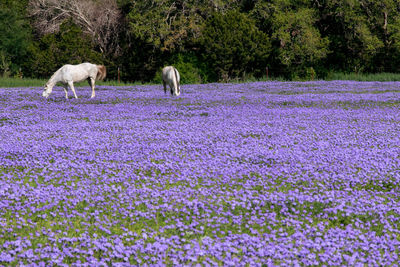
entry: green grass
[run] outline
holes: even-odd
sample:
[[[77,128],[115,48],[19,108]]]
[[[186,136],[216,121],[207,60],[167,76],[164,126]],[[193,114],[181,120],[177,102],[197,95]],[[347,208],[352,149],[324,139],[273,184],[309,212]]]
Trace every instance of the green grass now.
[[[400,81],[400,73],[353,73],[331,72],[325,77],[317,77],[313,80],[328,80],[326,81],[335,80],[343,80],[364,81],[378,81],[382,82],[389,81]],[[289,80],[281,76],[269,76],[268,80],[265,75],[264,76],[259,78],[251,77],[246,77],[243,79],[233,79],[228,82],[235,83],[242,83],[264,81],[300,81],[298,82],[306,81],[310,81],[306,78],[298,77],[292,80]]]
[[[328,75],[327,80],[344,80],[365,81],[400,81],[400,73],[380,73],[370,74],[364,73],[366,74],[354,73],[342,73],[338,72],[336,73],[332,73]]]
[[[26,78],[20,79],[22,78],[10,78],[0,77],[0,87],[32,87],[37,87],[41,86],[42,88],[46,82],[45,80],[37,79]]]
[[[377,73],[373,74],[369,73],[351,73],[331,72],[325,77],[317,77],[313,80],[328,80],[326,81],[335,80],[342,80],[365,81],[378,81],[382,82],[389,81],[400,81],[400,73]],[[250,82],[267,81],[310,81],[305,78],[298,77],[292,80],[289,80],[281,76],[270,76],[267,80],[267,76],[260,77],[262,78],[247,77],[243,79],[233,79],[228,82],[237,83],[245,83]]]
[[[44,87],[44,86],[47,81],[46,79],[17,78],[10,78],[0,77],[0,88],[26,87]],[[124,86],[137,85],[142,83],[127,83],[110,80],[111,81],[97,81],[96,84],[102,86],[102,85],[111,86]],[[76,86],[89,86],[89,84],[85,81],[86,82],[81,82],[76,84]]]
[[[324,80],[343,80],[366,81],[400,81],[400,73],[385,73],[367,74],[351,73],[331,72]],[[10,78],[0,77],[0,88],[25,87],[43,87],[47,81],[46,79],[16,78]],[[96,82],[97,85],[114,86],[126,86],[139,85],[143,83],[139,82],[129,83],[115,81],[114,79],[109,81],[100,81]],[[241,83],[261,81],[267,81],[265,76],[261,78],[248,77],[243,80],[242,79],[232,80],[229,82],[237,83]],[[288,81],[281,77],[269,77],[268,81]],[[88,82],[77,83],[77,86],[88,86]],[[155,80],[147,84],[158,84]]]

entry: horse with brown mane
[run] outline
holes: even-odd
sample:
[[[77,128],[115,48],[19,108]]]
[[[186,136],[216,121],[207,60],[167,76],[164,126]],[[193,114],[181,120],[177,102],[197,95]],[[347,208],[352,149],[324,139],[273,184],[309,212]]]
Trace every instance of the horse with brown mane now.
[[[104,79],[106,75],[106,67],[103,65],[97,65],[89,63],[84,63],[77,65],[70,65],[68,64],[63,66],[54,73],[46,84],[42,95],[47,98],[51,93],[53,88],[57,83],[61,83],[64,88],[65,94],[66,99],[68,99],[68,87],[71,88],[75,98],[78,98],[76,94],[75,89],[73,83],[88,80],[90,87],[91,85],[92,93],[91,98],[95,98],[95,81]]]

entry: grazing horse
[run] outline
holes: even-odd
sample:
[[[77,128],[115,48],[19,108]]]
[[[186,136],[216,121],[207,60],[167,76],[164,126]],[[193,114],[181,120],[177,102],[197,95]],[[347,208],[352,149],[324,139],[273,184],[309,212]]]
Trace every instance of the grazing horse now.
[[[105,78],[106,74],[106,70],[105,66],[101,65],[97,65],[89,63],[83,63],[78,65],[64,65],[54,73],[46,84],[42,95],[47,98],[51,93],[53,88],[57,83],[61,83],[64,88],[65,94],[66,99],[68,99],[68,86],[70,87],[73,93],[75,98],[78,98],[76,94],[75,89],[73,83],[88,80],[90,87],[91,85],[92,93],[91,98],[95,98],[95,80],[101,80]]]
[[[171,96],[172,95],[180,96],[180,76],[178,70],[172,66],[167,66],[163,68],[162,73],[162,78],[164,90],[165,94],[167,90],[166,85],[168,84],[170,88],[171,92]]]

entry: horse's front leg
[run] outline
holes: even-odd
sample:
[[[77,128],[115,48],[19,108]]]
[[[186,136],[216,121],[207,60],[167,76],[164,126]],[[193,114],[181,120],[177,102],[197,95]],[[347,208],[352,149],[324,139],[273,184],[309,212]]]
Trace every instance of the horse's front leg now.
[[[65,96],[67,100],[68,98],[68,85],[63,85],[64,90],[65,92]]]
[[[77,99],[78,98],[76,94],[74,86],[72,81],[71,81],[69,82],[68,83],[68,84],[71,89],[73,93],[75,98]]]
[[[88,80],[90,87],[91,85],[92,93],[91,98],[94,98],[95,96],[95,79],[93,78],[89,78]]]
[[[165,95],[167,91],[166,83],[163,79],[163,86]]]

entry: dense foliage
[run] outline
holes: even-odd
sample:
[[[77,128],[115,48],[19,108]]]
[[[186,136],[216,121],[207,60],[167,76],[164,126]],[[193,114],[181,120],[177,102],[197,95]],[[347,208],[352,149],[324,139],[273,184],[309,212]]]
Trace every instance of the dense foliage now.
[[[122,79],[128,81],[148,81],[156,79],[161,67],[167,64],[179,65],[185,82],[203,82],[263,76],[267,66],[271,75],[289,78],[324,78],[331,72],[398,72],[400,68],[400,2],[395,0],[376,1],[358,0],[311,0],[234,0],[175,1],[169,0],[136,1],[128,0],[70,0],[0,0],[0,75],[22,75],[37,78],[45,78],[62,64],[88,60],[109,66],[109,79],[116,79],[118,67]]]

